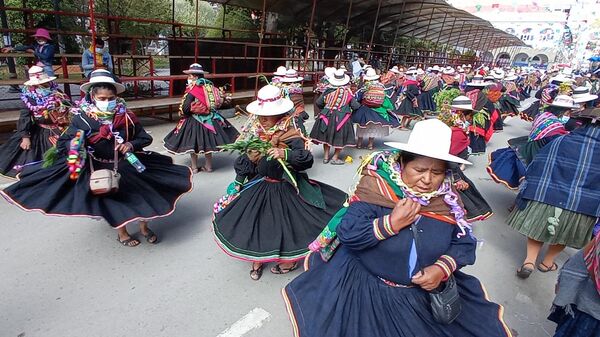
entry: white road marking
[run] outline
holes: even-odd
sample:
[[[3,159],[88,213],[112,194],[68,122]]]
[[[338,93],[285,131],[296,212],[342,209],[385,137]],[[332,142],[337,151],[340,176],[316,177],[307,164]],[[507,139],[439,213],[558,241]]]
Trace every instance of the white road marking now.
[[[255,308],[236,322],[230,327],[216,337],[241,337],[247,333],[253,330],[261,327],[264,323],[270,319],[271,314],[265,310],[261,308]]]

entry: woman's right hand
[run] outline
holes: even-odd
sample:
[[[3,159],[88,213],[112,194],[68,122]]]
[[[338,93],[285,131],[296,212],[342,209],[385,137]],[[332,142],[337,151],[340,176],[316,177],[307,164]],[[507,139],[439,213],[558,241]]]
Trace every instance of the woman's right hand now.
[[[31,146],[31,143],[30,138],[22,138],[22,140],[20,146],[24,151],[30,150]]]
[[[397,233],[404,228],[408,226],[414,222],[420,210],[421,206],[419,203],[412,200],[408,198],[404,198],[399,201],[394,208],[391,214],[391,223],[393,231]]]

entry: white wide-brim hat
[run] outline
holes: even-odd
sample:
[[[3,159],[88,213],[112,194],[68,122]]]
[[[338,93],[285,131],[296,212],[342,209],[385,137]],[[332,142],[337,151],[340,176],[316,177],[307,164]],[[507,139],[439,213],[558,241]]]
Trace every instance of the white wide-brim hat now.
[[[254,101],[247,105],[246,109],[248,112],[258,116],[276,116],[285,114],[289,112],[294,108],[294,104],[290,99],[283,97],[280,89],[273,85],[266,85],[258,91],[257,100]]]
[[[399,66],[394,66],[388,71],[398,74],[402,73],[401,72],[398,67]]]
[[[439,72],[440,71],[440,67],[437,65],[433,66],[431,69],[431,71],[435,71]]]
[[[576,87],[573,91],[572,97],[575,103],[582,103],[592,101],[598,98],[598,96],[596,95],[590,94],[590,89],[586,87],[582,86],[580,87]]]
[[[379,79],[380,77],[373,68],[368,68],[370,69],[367,69],[366,73],[363,78],[365,80],[370,81]]]
[[[328,79],[333,77],[335,73],[336,69],[335,67],[327,67],[324,69],[324,73],[325,75]]]
[[[557,95],[553,100],[550,106],[560,107],[564,108],[573,109],[581,107],[573,101],[575,100],[570,96],[566,95]]]
[[[468,110],[473,111],[472,103],[470,99],[466,96],[457,96],[451,103],[451,108],[461,110]]]
[[[89,82],[85,83],[80,86],[80,91],[88,93],[89,89],[96,84],[104,83],[113,85],[116,89],[118,95],[119,94],[125,91],[125,87],[123,84],[116,82],[111,72],[107,70],[102,69],[98,69],[93,71],[90,76]]]
[[[298,75],[297,71],[293,69],[288,69],[285,74],[281,79],[282,82],[288,83],[299,82],[304,80],[304,78],[299,76]]]
[[[184,70],[183,73],[188,74],[196,75],[203,74],[207,74],[210,72],[205,71],[201,65],[197,63],[194,63],[190,65],[188,70]]]
[[[417,75],[423,75],[425,72],[422,70],[424,69],[418,68],[416,72]]]
[[[328,80],[331,85],[338,86],[343,86],[349,83],[350,79],[350,78],[346,73],[344,69],[337,69],[334,73],[333,77],[329,78],[328,79]]]
[[[23,83],[27,86],[32,86],[39,85],[53,81],[58,77],[53,76],[49,76],[44,70],[42,67],[37,66],[33,66],[28,70],[29,80]]]
[[[285,66],[279,66],[273,74],[275,76],[285,76],[287,70]]]
[[[492,75],[495,79],[499,80],[503,79],[505,74],[503,70],[499,69],[495,69],[492,73]]]
[[[483,77],[478,75],[473,77],[472,81],[467,83],[467,86],[478,87],[484,87],[488,85],[488,83],[485,83]]]
[[[448,66],[449,67],[444,68],[442,72],[444,74],[445,74],[449,75],[454,74],[455,70],[452,67]]]
[[[574,79],[567,77],[566,76],[562,74],[558,74],[557,76],[553,77],[550,79],[550,83],[553,82],[567,83],[574,82]]]
[[[504,80],[509,81],[513,81],[519,78],[518,77],[516,74],[511,74],[507,75],[504,79]]]
[[[387,146],[419,155],[451,162],[470,165],[471,162],[450,154],[451,137],[452,131],[445,123],[437,119],[428,119],[416,123],[410,135],[407,143],[391,142],[384,142]]]

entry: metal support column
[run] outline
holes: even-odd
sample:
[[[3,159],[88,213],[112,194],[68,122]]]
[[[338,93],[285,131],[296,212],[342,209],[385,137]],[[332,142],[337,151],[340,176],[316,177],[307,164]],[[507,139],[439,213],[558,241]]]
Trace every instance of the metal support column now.
[[[9,72],[9,78],[13,79],[17,79],[16,66],[15,62],[13,57],[6,58]],[[5,10],[0,10],[0,22],[3,29],[9,29],[8,22]],[[12,41],[10,33],[4,31],[3,36],[3,43],[5,47],[12,46]],[[0,0],[0,6],[5,8],[5,4],[4,0]],[[18,89],[18,85],[16,88]]]
[[[198,52],[199,54],[198,45],[198,26],[199,4],[199,0],[196,0],[195,13],[195,21],[194,34],[195,38],[194,43],[194,63],[198,63]]]
[[[350,0],[350,3],[348,9],[347,19],[346,21],[344,34],[340,50],[340,61],[343,60],[344,55],[344,51],[346,47],[346,41],[351,13],[352,12],[353,0]]]
[[[412,43],[413,42],[416,29],[417,28],[414,28],[411,35],[411,39],[409,41],[409,48],[408,46],[407,53],[409,54],[411,53]],[[416,16],[416,20],[417,20],[420,18],[423,7],[424,1],[421,1],[421,5],[419,9],[418,15]],[[407,64],[408,59],[408,57],[406,60]],[[418,21],[414,22],[416,23]]]
[[[398,22],[396,29],[392,45],[392,49],[390,54],[388,58],[387,69],[389,69],[391,64],[391,59],[393,58],[394,54],[394,50],[396,47],[397,36],[399,31],[400,25]],[[399,13],[399,17],[403,17],[402,16],[404,12],[406,1],[403,1],[402,4],[401,12]]]
[[[370,63],[371,50],[373,49],[373,42],[374,38],[377,28],[378,20],[381,6],[382,0],[379,0],[375,19],[371,36],[369,46],[369,48],[367,56],[367,62]]]
[[[266,12],[266,4],[267,0],[263,0],[261,19],[260,31],[259,42],[257,58],[256,73],[258,75],[260,71],[261,58],[262,48],[262,43],[264,35],[265,24]],[[258,90],[259,78],[260,77],[256,76],[255,81],[255,95],[256,97]]]
[[[449,61],[448,52],[448,47],[450,46],[449,43],[454,33],[454,29],[456,22],[456,17],[454,17],[451,30],[450,29],[450,34],[447,41],[445,51],[445,58],[444,56],[445,62],[443,63],[447,63],[448,59]]]
[[[309,53],[312,34],[312,30],[314,19],[316,7],[316,4],[317,0],[313,0],[312,7],[311,16],[309,21],[309,25],[306,33],[307,43],[305,53],[304,62],[303,77],[305,76],[307,67],[308,67],[308,53]]]
[[[92,50],[95,50],[96,46],[96,32],[95,11],[95,7],[94,0],[89,0],[89,6],[90,22],[90,26],[92,42]],[[93,60],[94,66],[94,70],[96,67],[96,59],[94,56]]]
[[[442,33],[444,30],[445,25],[447,16],[447,12],[445,12],[444,15],[443,21],[436,41],[435,44],[436,50],[439,45],[439,43]],[[436,63],[438,62],[433,62]],[[436,57],[437,59],[437,56]]]

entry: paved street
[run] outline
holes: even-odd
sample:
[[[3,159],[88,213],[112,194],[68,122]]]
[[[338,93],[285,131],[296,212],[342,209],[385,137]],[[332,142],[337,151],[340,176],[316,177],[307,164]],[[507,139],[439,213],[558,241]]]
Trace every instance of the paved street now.
[[[215,158],[215,173],[198,173],[194,178],[194,190],[183,197],[172,216],[154,221],[151,226],[161,238],[161,244],[154,246],[144,243],[135,248],[126,248],[116,242],[116,232],[103,222],[78,218],[45,217],[37,213],[26,213],[0,199],[0,229],[2,236],[0,268],[0,336],[13,337],[149,336],[210,337],[282,337],[293,336],[280,292],[281,288],[302,271],[278,277],[267,270],[259,282],[252,281],[249,276],[250,264],[230,258],[216,246],[211,233],[212,204],[221,196],[234,177],[233,168],[234,155],[218,154]],[[471,158],[475,165],[466,171],[493,207],[496,214],[490,219],[476,224],[475,233],[480,241],[476,265],[465,269],[486,284],[491,299],[504,305],[506,322],[520,337],[552,337],[554,324],[546,320],[553,297],[557,273],[534,273],[528,281],[519,280],[514,274],[525,254],[525,239],[505,225],[508,209],[516,194],[491,180],[485,171],[487,156]],[[325,182],[344,190],[349,189],[361,156],[368,154],[367,150],[354,150],[343,152],[354,157],[354,163],[340,167],[321,164],[322,148],[314,147],[315,165],[309,172],[311,178]],[[506,122],[505,131],[495,134],[489,146],[493,149],[506,146],[507,139],[527,134],[530,124],[514,118]],[[162,151],[162,138],[175,124],[146,120],[154,140],[150,150]],[[409,131],[396,131],[385,140],[406,141]],[[559,266],[575,251],[568,249],[559,256]],[[176,157],[178,163],[189,164],[189,157]],[[130,232],[136,232],[136,226],[129,225]]]

